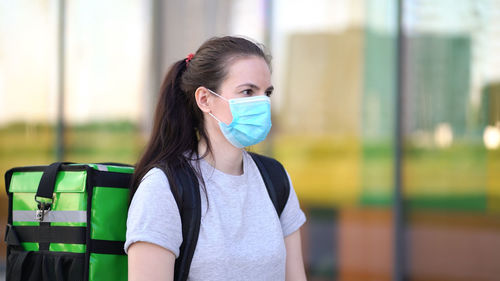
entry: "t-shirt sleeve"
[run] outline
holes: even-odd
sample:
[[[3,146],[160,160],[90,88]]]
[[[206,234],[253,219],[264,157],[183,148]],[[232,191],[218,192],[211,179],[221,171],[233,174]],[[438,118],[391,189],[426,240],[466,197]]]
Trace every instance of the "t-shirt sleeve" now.
[[[304,212],[301,210],[298,199],[293,187],[289,174],[287,173],[288,179],[290,183],[290,192],[289,197],[281,215],[280,220],[284,237],[288,236],[296,231],[305,223],[306,219]]]
[[[182,228],[180,215],[178,207],[174,197],[171,191],[169,183],[163,171],[157,168],[153,168],[144,176],[137,190],[132,199],[128,213],[127,223],[126,240],[124,247],[125,252],[127,253],[128,247],[135,242],[147,242],[158,245],[172,252],[178,257],[180,246],[182,242]]]

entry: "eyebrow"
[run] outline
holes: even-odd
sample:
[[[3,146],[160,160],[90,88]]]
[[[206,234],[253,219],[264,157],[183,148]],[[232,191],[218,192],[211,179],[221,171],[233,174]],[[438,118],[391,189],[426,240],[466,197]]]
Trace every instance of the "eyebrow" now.
[[[251,83],[244,83],[246,84],[242,84],[236,87],[244,87],[244,86],[256,89],[257,90],[261,89],[256,85]],[[275,87],[271,86],[267,88],[266,91],[273,91]]]

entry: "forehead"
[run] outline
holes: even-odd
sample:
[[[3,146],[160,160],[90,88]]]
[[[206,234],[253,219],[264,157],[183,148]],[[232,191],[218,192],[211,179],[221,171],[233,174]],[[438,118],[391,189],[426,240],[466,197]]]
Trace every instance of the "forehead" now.
[[[230,86],[236,86],[245,83],[251,83],[263,88],[271,87],[271,73],[269,67],[264,59],[260,57],[254,56],[244,57],[236,58],[230,61],[226,78],[223,82],[221,86],[223,87]]]

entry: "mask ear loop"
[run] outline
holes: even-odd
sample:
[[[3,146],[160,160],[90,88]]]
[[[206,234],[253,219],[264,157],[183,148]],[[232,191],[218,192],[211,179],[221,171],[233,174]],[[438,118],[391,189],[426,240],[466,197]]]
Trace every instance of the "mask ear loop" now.
[[[220,123],[224,123],[221,121],[210,112],[208,114],[214,118],[214,119]]]
[[[209,92],[226,101],[227,102],[229,102],[229,100],[228,100],[215,92],[207,88],[206,88]],[[213,115],[210,111],[208,114],[214,118],[214,119],[220,123],[226,124]]]
[[[229,100],[220,95],[213,91],[207,88],[206,88],[208,91],[220,98],[228,102],[229,102]]]

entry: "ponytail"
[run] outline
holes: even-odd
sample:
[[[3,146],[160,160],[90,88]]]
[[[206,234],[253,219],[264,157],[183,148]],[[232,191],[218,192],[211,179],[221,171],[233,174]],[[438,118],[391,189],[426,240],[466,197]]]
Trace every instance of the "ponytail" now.
[[[136,191],[141,180],[149,170],[155,167],[162,167],[168,174],[172,169],[186,163],[186,158],[183,153],[190,152],[197,152],[198,148],[198,143],[196,129],[199,127],[197,123],[201,120],[196,120],[202,113],[193,112],[198,108],[193,105],[194,98],[187,95],[181,88],[182,76],[186,69],[187,62],[183,59],[172,65],[165,78],[162,84],[157,105],[155,112],[153,125],[152,134],[144,152],[135,167],[135,171],[132,180],[132,185],[130,195],[131,199]]]

